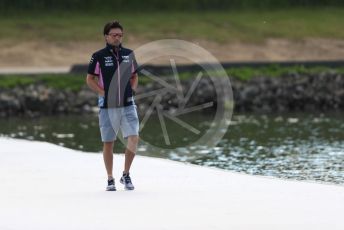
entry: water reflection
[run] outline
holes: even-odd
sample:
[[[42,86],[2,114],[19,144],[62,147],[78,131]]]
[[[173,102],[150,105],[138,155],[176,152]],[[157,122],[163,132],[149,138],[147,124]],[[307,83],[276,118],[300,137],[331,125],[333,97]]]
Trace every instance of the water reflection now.
[[[183,147],[187,143],[193,142],[197,137],[176,126],[171,122],[167,124],[173,145],[175,149],[168,149],[157,152],[147,152],[147,147],[143,143],[139,147],[139,154],[149,156],[165,158],[252,174],[302,180],[308,180],[344,184],[344,118],[339,114],[322,114],[318,115],[310,114],[258,115],[234,115],[231,124],[224,137],[219,143],[217,147],[211,149],[206,146],[198,146],[192,145],[188,148]],[[97,116],[61,116],[31,120],[16,118],[4,120],[0,120],[0,135],[5,136],[52,142],[70,148],[91,152],[101,152],[101,146]],[[142,138],[150,143],[159,144],[163,148],[163,137],[161,129],[157,124],[158,117],[152,117],[141,134]],[[201,114],[185,115],[182,119],[196,127],[203,132],[209,127],[212,116]],[[115,152],[123,152],[124,146],[118,141],[115,146]]]

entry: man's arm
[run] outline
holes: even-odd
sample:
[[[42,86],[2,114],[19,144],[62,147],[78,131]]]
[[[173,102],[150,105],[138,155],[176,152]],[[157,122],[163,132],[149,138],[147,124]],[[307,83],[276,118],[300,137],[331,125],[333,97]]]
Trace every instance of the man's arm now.
[[[133,73],[131,80],[130,79],[131,87],[134,91],[136,91],[138,84],[138,75],[136,72],[134,75]]]
[[[87,74],[86,81],[87,84],[91,90],[99,94],[99,95],[104,96],[105,94],[104,89],[100,88],[98,84],[97,76],[91,74]]]

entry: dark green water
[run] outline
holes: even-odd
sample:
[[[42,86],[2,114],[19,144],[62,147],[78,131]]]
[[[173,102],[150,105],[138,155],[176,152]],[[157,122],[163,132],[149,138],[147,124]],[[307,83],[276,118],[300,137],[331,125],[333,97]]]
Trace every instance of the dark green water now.
[[[209,129],[213,116],[198,114],[189,114],[179,118],[199,131],[198,135],[170,120],[165,120],[170,146],[166,143],[158,117],[154,116],[149,119],[140,135],[143,141],[139,147],[139,154],[148,156],[165,158],[197,164],[221,168],[251,174],[263,175],[300,180],[307,180],[325,182],[337,184],[344,184],[344,118],[341,114],[299,114],[267,115],[245,114],[233,116],[231,124],[225,134],[216,147],[211,147],[200,144],[192,145],[196,140]],[[0,120],[0,136],[45,141],[71,148],[91,152],[101,152],[100,136],[97,116],[72,116],[46,117],[38,119],[31,119],[17,118]],[[124,146],[121,142],[117,140],[114,152],[123,152]],[[159,150],[150,150],[149,145],[158,146]]]

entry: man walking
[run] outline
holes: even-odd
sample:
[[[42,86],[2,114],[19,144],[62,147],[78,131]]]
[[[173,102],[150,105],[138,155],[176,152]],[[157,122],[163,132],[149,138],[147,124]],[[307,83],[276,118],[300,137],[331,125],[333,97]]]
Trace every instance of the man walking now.
[[[103,31],[106,47],[94,53],[91,58],[88,69],[86,81],[88,86],[99,95],[98,104],[100,108],[99,115],[99,122],[101,137],[103,144],[103,156],[108,178],[108,184],[106,188],[107,191],[116,191],[115,183],[113,175],[113,146],[118,134],[120,128],[124,138],[128,140],[125,152],[125,160],[123,174],[120,179],[120,183],[124,184],[125,189],[130,190],[134,189],[129,173],[137,148],[138,140],[139,121],[133,96],[138,84],[137,65],[133,51],[122,46],[123,28],[121,24],[117,21],[113,21],[105,24]]]

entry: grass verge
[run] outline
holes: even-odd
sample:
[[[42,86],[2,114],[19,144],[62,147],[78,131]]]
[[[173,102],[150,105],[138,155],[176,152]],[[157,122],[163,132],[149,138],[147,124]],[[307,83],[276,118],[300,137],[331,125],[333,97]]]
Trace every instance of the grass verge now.
[[[68,89],[74,91],[80,90],[82,86],[85,86],[85,74],[42,74],[40,75],[8,75],[0,76],[0,89],[8,89],[13,88],[17,86],[25,86],[36,83],[42,83],[48,86],[58,89]],[[319,66],[319,67],[306,68],[303,66],[283,67],[276,65],[271,65],[269,66],[256,68],[246,67],[234,68],[226,69],[227,75],[234,78],[244,81],[247,81],[254,77],[264,76],[267,77],[278,77],[289,73],[308,74],[315,74],[323,72],[334,71],[340,74],[344,74],[344,67],[340,68],[331,68]],[[192,79],[196,77],[197,73],[189,72],[183,72],[179,74],[179,78],[182,80]],[[149,78],[141,75],[139,81],[139,85],[144,85],[152,82],[153,81]]]
[[[116,18],[124,25],[126,34],[136,38],[149,40],[169,38],[175,38],[189,40],[208,40],[223,43],[238,41],[244,42],[259,43],[268,38],[302,39],[310,37],[344,39],[344,20],[342,20],[344,13],[344,8],[294,8],[296,9],[262,10],[186,12],[150,12],[120,13],[106,12],[96,13],[70,12],[26,13],[20,16],[16,14],[11,15],[0,15],[0,41],[20,42],[24,40],[43,40],[51,42],[86,41],[100,41],[102,37],[102,28],[105,23]]]

